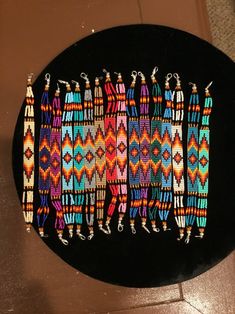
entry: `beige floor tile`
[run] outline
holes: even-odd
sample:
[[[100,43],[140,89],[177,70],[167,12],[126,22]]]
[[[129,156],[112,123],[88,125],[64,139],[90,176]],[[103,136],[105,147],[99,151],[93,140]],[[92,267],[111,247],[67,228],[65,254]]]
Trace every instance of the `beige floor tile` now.
[[[105,0],[84,0],[80,1],[74,0],[63,1],[50,0],[49,2],[44,0],[38,1],[22,0],[8,1],[1,1],[0,8],[0,16],[1,56],[0,60],[1,74],[4,78],[1,86],[3,91],[2,96],[6,98],[7,102],[5,108],[4,114],[13,115],[16,121],[19,107],[24,94],[25,79],[27,74],[33,71],[37,76],[46,66],[54,58],[61,52],[69,46],[85,36],[92,34],[92,29],[96,32],[100,30],[120,25],[140,23],[140,12],[136,0],[113,0],[109,1]],[[7,121],[6,119],[1,122],[1,126],[7,129],[12,134],[14,127],[14,120]],[[17,82],[19,89],[15,89],[14,93],[10,92]],[[7,68],[3,64],[8,64]]]
[[[98,312],[107,312],[113,310],[117,310],[126,309],[130,307],[140,307],[165,301],[178,300],[180,296],[178,285],[173,285],[160,288],[142,289],[126,288],[112,285],[97,281],[82,274],[65,263],[43,244],[34,231],[30,236],[21,228],[14,233],[21,240],[15,245],[11,244],[11,251],[6,252],[7,258],[2,260],[3,264],[8,260],[9,264],[4,267],[6,271],[2,287],[0,286],[6,293],[0,296],[1,304],[12,304],[15,310],[20,313],[22,309],[22,304],[25,304],[27,299],[28,308],[33,307],[38,308],[48,306],[52,311],[48,313],[72,313],[74,308],[78,308],[82,311],[89,313]]]
[[[194,306],[200,311],[205,314],[212,314],[219,313],[223,314],[230,313],[235,313],[235,251],[228,256],[228,257],[213,268],[205,273],[191,280],[187,281],[182,284],[183,290],[184,299]]]
[[[43,309],[47,309],[46,314],[57,313],[74,313],[74,309],[79,309],[79,313],[86,313],[105,312],[117,310],[122,310],[135,307],[142,307],[158,303],[177,300],[180,300],[180,292],[177,284],[160,288],[142,289],[126,288],[112,285],[101,282],[84,275],[64,262],[47,247],[33,230],[29,235],[25,230],[20,205],[16,195],[13,180],[11,176],[3,176],[4,184],[0,192],[1,221],[3,228],[0,228],[0,243],[1,247],[0,256],[1,277],[0,286],[0,291],[4,291],[0,296],[0,314],[1,308],[7,311],[13,309],[15,313],[31,313],[33,309],[35,313],[43,313]],[[5,169],[10,169],[10,159],[5,164]]]
[[[209,24],[208,17],[206,11],[206,4],[202,1],[187,1],[183,0],[171,1],[141,0],[139,0],[141,5],[142,13],[142,17],[143,23],[148,23],[164,25],[169,26],[187,31],[207,40],[211,42],[211,37],[209,29]]]
[[[1,308],[7,311],[12,309],[17,313],[31,313],[33,309],[35,313],[39,313],[41,309],[48,308],[47,314],[54,313],[73,313],[75,308],[79,309],[79,313],[105,312],[126,309],[136,307],[142,307],[158,303],[169,301],[180,300],[180,294],[178,285],[173,285],[160,288],[142,289],[126,288],[112,285],[101,282],[84,275],[68,265],[64,262],[47,247],[33,230],[29,235],[25,230],[20,205],[17,198],[12,178],[11,176],[4,176],[4,185],[0,191],[1,221],[4,228],[0,228],[0,242],[1,246],[0,259],[0,266],[5,270],[1,272],[0,290],[5,292],[0,294]],[[10,167],[10,159],[5,164],[5,169]]]

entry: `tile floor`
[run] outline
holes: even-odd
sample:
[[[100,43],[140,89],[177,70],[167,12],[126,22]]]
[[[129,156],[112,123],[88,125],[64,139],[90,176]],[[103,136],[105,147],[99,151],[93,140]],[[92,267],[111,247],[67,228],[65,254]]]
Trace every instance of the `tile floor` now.
[[[38,313],[42,314],[85,313],[145,313],[149,314],[154,313],[235,313],[235,252],[209,271],[193,279],[178,285],[173,285],[160,288],[142,289],[127,288],[110,285],[87,277],[64,263],[42,243],[35,233],[26,234],[19,203],[14,186],[11,168],[11,143],[17,116],[24,96],[26,73],[33,71],[37,76],[48,62],[69,45],[94,31],[122,24],[145,23],[163,24],[188,31],[210,41],[211,39],[204,1],[194,0],[171,0],[159,2],[152,0],[84,0],[52,1],[6,0],[0,2],[0,24],[1,56],[0,62],[1,76],[1,95],[0,134],[1,140],[0,185],[0,219],[1,223],[0,234],[0,313]]]

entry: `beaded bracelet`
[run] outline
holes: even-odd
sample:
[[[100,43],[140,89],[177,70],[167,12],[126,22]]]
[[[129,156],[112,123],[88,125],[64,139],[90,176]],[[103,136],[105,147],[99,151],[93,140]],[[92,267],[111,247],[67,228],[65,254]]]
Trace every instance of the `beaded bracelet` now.
[[[44,88],[44,91],[42,95],[41,102],[41,122],[39,144],[39,173],[38,186],[40,198],[40,205],[37,211],[37,220],[39,231],[40,236],[43,237],[48,236],[44,234],[44,225],[49,213],[49,209],[48,200],[50,189],[50,147],[51,125],[51,118],[52,108],[50,103],[48,94],[50,82],[50,75],[48,72],[45,76],[46,84]]]
[[[95,206],[95,198],[96,194],[95,191],[96,185],[95,152],[95,133],[93,108],[93,104],[92,93],[88,77],[85,73],[81,73],[81,77],[85,80],[84,103],[84,151],[85,173],[85,207],[86,221],[89,229],[89,233],[88,240],[92,239],[94,235],[94,227],[93,229],[94,224]]]
[[[34,95],[32,89],[32,78],[33,74],[31,72],[28,76],[27,83],[26,95],[24,103],[24,118],[23,153],[23,184],[22,205],[23,213],[26,225],[26,230],[29,232],[31,228],[31,224],[33,223],[33,214],[34,192],[34,182],[35,160],[34,148],[35,136],[35,132],[34,109]]]
[[[152,229],[155,233],[160,231],[160,229],[156,227],[157,212],[159,208],[160,204],[161,179],[161,145],[162,139],[161,141],[162,123],[162,95],[161,90],[159,84],[156,79],[155,75],[158,70],[156,66],[153,70],[151,77],[152,83],[152,99],[154,106],[154,110],[153,115],[151,121],[151,140],[150,153],[151,175],[151,198],[148,205],[148,209],[149,217],[151,221]]]
[[[123,231],[123,226],[122,221],[124,216],[126,212],[127,204],[127,125],[126,102],[126,95],[125,86],[122,79],[121,73],[116,73],[118,77],[116,85],[117,105],[117,135],[116,133],[117,139],[117,177],[119,200],[120,203],[118,209],[119,214],[118,225],[118,231],[121,232]]]
[[[112,198],[108,208],[107,214],[106,225],[109,234],[111,231],[109,225],[115,209],[118,195],[117,174],[117,151],[116,124],[117,102],[116,91],[111,81],[110,73],[103,69],[104,73],[106,73],[106,77],[104,87],[107,98],[107,106],[104,123],[105,125],[105,138],[106,160],[106,177],[108,185],[112,195]]]
[[[75,85],[75,89],[73,93],[73,163],[74,161],[73,168],[74,189],[73,193],[74,203],[73,208],[74,216],[76,227],[76,234],[81,240],[85,240],[85,236],[81,232],[82,225],[83,221],[83,213],[82,211],[84,203],[85,196],[84,192],[85,188],[85,176],[84,153],[84,119],[83,108],[81,98],[80,86],[78,82],[74,80],[70,81]]]
[[[150,233],[149,229],[146,227],[147,215],[148,195],[148,191],[150,184],[150,130],[149,107],[149,91],[146,82],[145,77],[142,72],[138,72],[138,74],[141,78],[141,83],[140,106],[140,116],[139,120],[140,132],[140,188],[141,206],[140,210],[141,222],[143,228],[149,233]]]
[[[161,177],[162,183],[161,187],[160,200],[159,215],[162,225],[164,231],[171,230],[167,226],[167,221],[168,217],[172,204],[172,127],[171,123],[172,117],[172,92],[170,88],[169,81],[172,77],[172,73],[168,73],[166,77],[165,84],[165,98],[166,106],[163,114],[162,125],[162,131],[161,135],[162,139],[161,154],[162,173]]]
[[[127,91],[126,100],[126,105],[128,117],[128,127],[129,147],[128,151],[129,159],[129,164],[128,162],[129,170],[129,184],[131,197],[129,217],[130,217],[130,225],[132,233],[134,234],[136,233],[135,224],[135,220],[141,205],[140,194],[140,185],[139,187],[140,179],[140,147],[139,136],[140,132],[139,127],[139,122],[135,99],[134,96],[134,91],[136,83],[137,72],[133,70],[131,75],[133,79],[129,88]]]
[[[97,76],[95,80],[94,99],[94,117],[95,139],[95,152],[96,174],[96,208],[97,218],[99,230],[107,234],[107,230],[105,230],[103,226],[104,214],[104,206],[106,194],[106,170],[105,147],[105,138],[104,117],[103,94],[99,79]]]
[[[209,91],[209,87],[210,87],[212,83],[211,81],[205,89],[205,100],[203,112],[201,125],[199,133],[199,152],[198,175],[198,202],[196,218],[197,225],[199,232],[198,237],[203,238],[207,220],[207,206],[208,206],[207,202],[209,183],[209,153],[210,137],[209,120],[213,104],[213,101]]]
[[[196,216],[198,195],[198,126],[200,118],[200,110],[199,97],[196,84],[191,82],[192,86],[192,92],[190,98],[188,109],[188,120],[187,143],[187,200],[186,215],[185,220],[187,236],[185,242],[189,244],[192,228],[194,224]]]
[[[69,237],[72,238],[73,236],[73,230],[75,218],[74,207],[73,188],[74,190],[73,167],[73,120],[73,93],[69,83],[65,81],[59,80],[59,83],[66,85],[66,91],[64,107],[62,118],[62,153],[62,205],[64,216],[65,223],[68,228],[69,232]]]
[[[62,208],[61,197],[61,124],[62,116],[60,96],[60,89],[57,83],[57,88],[55,92],[55,95],[52,102],[52,123],[50,143],[50,192],[51,202],[56,211],[55,228],[57,231],[58,236],[62,243],[66,245],[69,244],[67,240],[63,239],[63,232],[65,225],[63,212]]]
[[[172,155],[173,177],[173,182],[174,204],[174,214],[177,225],[179,229],[179,236],[178,240],[180,240],[184,237],[185,221],[185,217],[184,202],[183,198],[185,189],[184,176],[183,148],[182,137],[182,124],[184,116],[184,96],[183,92],[181,88],[181,84],[178,73],[174,73],[173,75],[176,80],[176,86],[173,92],[172,97]]]

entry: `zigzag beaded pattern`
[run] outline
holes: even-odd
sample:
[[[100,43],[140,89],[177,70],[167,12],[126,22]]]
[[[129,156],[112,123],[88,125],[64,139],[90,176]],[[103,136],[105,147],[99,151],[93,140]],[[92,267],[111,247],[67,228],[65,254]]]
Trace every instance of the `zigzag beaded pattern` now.
[[[200,129],[199,138],[199,167],[198,165],[199,170],[198,177],[199,177],[198,184],[198,192],[201,194],[208,194],[208,187],[209,165],[209,153],[210,137],[209,122],[209,118],[211,113],[211,109],[213,104],[212,99],[209,93],[210,92],[206,92],[205,102],[202,119],[202,124]]]
[[[188,154],[188,172],[187,170],[188,178],[187,176],[188,192],[191,193],[196,193],[198,189],[198,179],[197,181],[198,173],[198,127],[189,127],[188,130],[188,150],[187,148]]]
[[[106,187],[106,169],[105,150],[105,142],[104,125],[104,121],[102,120],[95,120],[95,146],[96,152],[95,150],[96,166],[96,186]]]
[[[190,98],[188,109],[188,122],[187,145],[187,188],[188,192],[186,214],[186,218],[185,216],[186,222],[187,232],[190,233],[196,217],[197,206],[198,182],[198,148],[199,150],[198,143],[198,126],[200,118],[200,114],[199,95],[198,95],[195,83],[192,88],[192,92]]]
[[[126,116],[117,116],[117,168],[117,180],[123,182],[125,182],[127,177],[127,153],[126,155],[127,147],[127,123]]]
[[[169,86],[169,82],[166,82],[165,87],[165,95],[166,107],[164,111],[162,123],[162,136],[161,159],[161,169],[162,173],[161,180],[162,181],[160,199],[159,216],[164,226],[166,226],[166,223],[168,216],[172,203],[172,145],[172,130],[171,126],[172,112],[172,93]]]
[[[102,227],[104,216],[104,205],[106,193],[106,169],[105,146],[105,135],[104,120],[103,116],[104,112],[103,103],[103,95],[101,87],[97,78],[96,80],[96,84],[94,92],[94,102],[95,118],[94,122],[95,132],[95,143],[96,177],[96,202],[97,216],[98,224]]]
[[[172,120],[172,154],[173,176],[173,180],[174,202],[174,211],[175,219],[180,230],[180,235],[182,239],[184,231],[185,225],[185,212],[183,199],[183,195],[185,190],[184,175],[183,148],[182,139],[182,125],[184,114],[184,96],[178,77],[177,84],[172,96],[173,101]]]
[[[94,221],[95,199],[96,176],[95,151],[95,135],[93,107],[93,103],[92,94],[90,86],[89,81],[86,81],[86,84],[84,96],[84,153],[85,175],[85,188],[86,198],[85,202],[86,206],[85,208],[86,216],[86,220],[91,232]]]
[[[198,192],[201,194],[207,194],[208,192],[208,187],[209,167],[209,144],[210,134],[209,129],[202,129],[200,130],[199,141],[199,165],[198,170],[199,184]]]
[[[123,81],[119,79],[117,84],[116,85],[118,110],[117,113],[117,181],[120,182],[126,182],[127,178],[127,120],[125,104],[126,100],[125,91],[125,85],[121,82]]]
[[[140,164],[139,157],[140,153],[139,142],[139,124],[137,119],[137,121],[135,120],[129,119],[129,178],[130,186],[134,186],[139,185],[140,179]]]
[[[24,121],[23,149],[23,185],[22,204],[24,219],[27,224],[31,224],[33,221],[33,205],[34,173],[35,164],[34,155],[34,141],[35,133],[34,110],[34,97],[31,84],[31,80],[29,80],[27,86],[25,102]]]
[[[143,218],[147,217],[148,191],[148,188],[150,184],[150,131],[149,108],[149,91],[146,82],[142,79],[141,85],[140,108],[140,118],[139,122],[140,128],[140,180],[141,192],[142,207],[140,212],[142,217]]]
[[[51,121],[51,106],[49,102],[49,98],[48,93],[49,86],[46,85],[42,96],[41,103],[41,123],[39,143],[39,178],[38,185],[41,203],[37,211],[37,220],[39,228],[43,228],[47,217],[49,213],[48,198],[50,187],[50,151]]]
[[[73,207],[74,203],[73,194],[74,183],[73,176],[73,160],[74,162],[73,155],[73,93],[71,90],[70,85],[67,84],[66,88],[67,88],[65,99],[64,109],[62,117],[62,200],[63,210],[65,222],[68,225],[72,225],[74,222],[74,216]]]
[[[94,101],[95,109],[95,140],[96,168],[96,186],[106,187],[106,171],[105,150],[105,135],[104,130],[103,109],[103,100],[102,91],[100,86],[99,86],[95,88],[95,97]]]
[[[95,146],[94,137],[95,139],[94,125],[84,125],[84,150],[85,170],[85,190],[91,190],[95,189],[95,181],[96,183],[95,176],[96,171],[95,164]]]
[[[208,90],[206,88],[204,109],[203,110],[202,123],[199,134],[199,150],[198,173],[198,198],[197,221],[197,225],[201,234],[203,234],[207,219],[207,208],[208,204],[207,203],[208,190],[209,170],[209,153],[210,137],[209,122],[209,118],[211,113],[211,109],[213,104],[212,99]]]
[[[152,185],[151,194],[151,199],[148,205],[149,209],[149,216],[154,225],[155,223],[158,208],[160,204],[160,197],[161,175],[161,144],[162,114],[162,96],[160,87],[156,80],[154,76],[152,78],[153,85],[152,88],[152,97],[154,105],[154,111],[153,116],[151,120],[151,139],[150,154],[151,176],[151,187]]]
[[[61,149],[61,132],[52,129],[51,138],[50,151],[51,149],[51,157],[50,174],[51,182],[50,186],[51,190],[50,192],[53,199],[58,198],[61,194],[61,173],[60,169],[61,163],[60,157],[61,157],[60,153]]]
[[[107,181],[111,183],[112,182],[116,182],[117,178],[116,157],[116,118],[114,117],[106,117],[105,120],[105,131],[106,140],[105,138],[106,154],[106,173]]]
[[[56,91],[55,96],[52,103],[52,126],[50,144],[50,155],[51,153],[50,162],[50,193],[52,204],[56,210],[56,214],[55,227],[58,231],[63,230],[65,225],[63,215],[61,200],[61,121],[62,115],[60,99],[58,90]]]
[[[50,165],[50,181],[51,179],[50,190],[51,198],[56,199],[60,197],[61,193],[61,117],[62,115],[60,105],[60,101],[59,96],[56,95],[53,100],[52,104],[53,114],[53,119],[51,132],[50,147],[50,154],[51,152],[50,160],[51,164]]]
[[[84,203],[84,196],[85,182],[84,178],[85,174],[84,161],[84,151],[83,147],[84,143],[84,127],[83,114],[83,110],[81,102],[81,98],[80,87],[76,82],[75,90],[73,94],[73,102],[74,100],[73,109],[74,107],[73,118],[74,122],[73,129],[73,139],[74,161],[73,169],[74,173],[74,203],[73,210],[75,214],[75,222],[78,226],[82,224],[82,207]]]
[[[138,114],[135,101],[134,94],[135,81],[133,81],[130,87],[127,92],[126,101],[127,112],[129,117],[128,125],[129,147],[128,156],[129,154],[129,184],[131,192],[130,216],[130,222],[133,223],[136,216],[141,205],[139,185],[140,181],[140,164],[139,157],[140,159],[139,133],[140,135]]]
[[[105,115],[105,137],[106,159],[106,178],[110,188],[112,195],[112,199],[108,209],[108,219],[110,219],[114,212],[117,200],[118,193],[117,176],[117,148],[116,129],[117,125],[116,124],[117,102],[116,91],[111,81],[110,76],[107,75],[105,85],[104,87],[107,98],[107,109]]]
[[[160,185],[161,183],[161,128],[162,122],[159,120],[152,119],[151,124],[151,147],[150,151],[151,171],[151,183],[153,186],[156,185]]]
[[[107,102],[108,100],[107,108],[105,116],[105,134],[106,156],[106,173],[107,181],[111,183],[112,182],[116,182],[117,178],[117,169],[116,164],[117,160],[116,155],[116,146],[117,148],[116,141],[116,113],[117,109],[116,100],[116,92],[110,80],[111,79],[106,79],[105,87],[105,91],[107,96]]]
[[[69,89],[66,94],[63,114],[62,121],[62,185],[63,191],[72,191],[73,189],[73,128],[72,124],[73,120],[73,94],[71,90]]]
[[[183,156],[182,133],[182,125],[184,109],[184,96],[182,91],[180,85],[177,84],[176,88],[172,95],[173,99],[173,107],[172,114],[173,112],[172,121],[172,151],[173,173],[173,183],[174,193],[178,193],[183,194],[184,192],[184,169]]]
[[[140,108],[140,123],[139,121],[140,127],[140,184],[143,186],[148,186],[150,183],[150,130],[149,109],[149,92],[146,84],[143,80],[141,87]]]
[[[173,125],[172,128],[172,147],[173,163],[173,167],[174,181],[173,179],[174,185],[174,192],[176,193],[180,193],[180,194],[184,193],[184,177],[183,156],[182,135],[182,127],[180,126]]]
[[[117,103],[117,182],[120,183],[118,187],[119,189],[119,199],[120,203],[118,209],[119,213],[126,213],[127,191],[127,126],[126,103],[126,97],[125,86],[123,82],[120,73],[116,85]]]
[[[172,153],[171,148],[171,142],[172,134],[171,123],[163,122],[162,127],[162,156],[161,160],[162,166],[162,187],[167,189],[169,188],[170,189],[172,185],[172,170],[171,157]]]
[[[74,189],[75,193],[78,193],[84,191],[84,155],[83,150],[84,136],[84,132],[83,111],[81,101],[81,96],[79,87],[76,86],[73,98],[74,98],[74,114],[73,112],[74,120],[73,135],[74,157]]]
[[[126,105],[129,118],[128,126],[129,144],[129,184],[131,188],[137,186],[139,186],[140,178],[140,164],[139,157],[140,159],[139,133],[140,135],[139,124],[138,114],[137,112],[136,105],[134,97],[134,84],[133,82],[127,92],[127,94]]]
[[[83,149],[84,137],[84,126],[80,125],[74,125],[73,131],[74,141],[74,188],[75,192],[79,192],[84,190],[84,153]]]

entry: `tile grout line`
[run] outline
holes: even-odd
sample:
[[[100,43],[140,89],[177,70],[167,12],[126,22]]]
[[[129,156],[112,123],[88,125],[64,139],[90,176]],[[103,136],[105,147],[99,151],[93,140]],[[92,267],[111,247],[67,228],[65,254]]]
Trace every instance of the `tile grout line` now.
[[[186,299],[184,299],[183,290],[182,283],[178,283],[180,297],[182,301]]]
[[[141,24],[143,24],[143,14],[141,5],[141,1],[140,3],[141,0],[137,0],[137,4],[139,11],[139,13]]]
[[[158,302],[156,302],[145,304],[140,305],[126,308],[116,310],[112,310],[107,312],[100,312],[100,314],[109,313],[120,313],[121,311],[132,310],[138,309],[151,307],[156,306],[165,305],[179,302],[184,301],[180,298],[176,298],[174,299]]]

